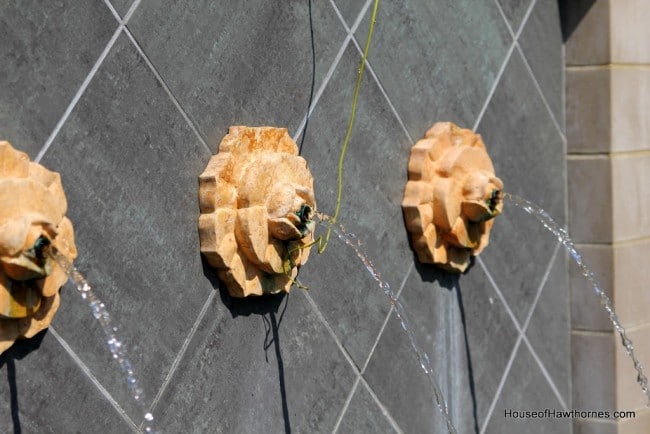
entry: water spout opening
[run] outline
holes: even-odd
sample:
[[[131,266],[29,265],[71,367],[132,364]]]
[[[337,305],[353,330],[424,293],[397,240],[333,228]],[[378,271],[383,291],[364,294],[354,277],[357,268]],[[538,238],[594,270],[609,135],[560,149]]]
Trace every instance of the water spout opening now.
[[[499,189],[494,189],[491,193],[489,198],[486,202],[491,214],[490,218],[494,217],[497,210],[497,205],[502,201],[502,197],[501,192]]]

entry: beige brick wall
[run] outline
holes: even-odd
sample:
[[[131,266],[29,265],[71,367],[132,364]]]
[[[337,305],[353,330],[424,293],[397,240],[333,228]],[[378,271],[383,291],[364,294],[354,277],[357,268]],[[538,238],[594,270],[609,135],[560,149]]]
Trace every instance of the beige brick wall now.
[[[648,370],[650,361],[650,25],[650,0],[576,0],[570,1],[565,12],[572,31],[566,39],[566,112],[568,161],[569,227],[586,261],[594,270],[605,291],[613,300],[620,319],[634,343],[637,354]],[[575,434],[626,434],[650,432],[650,415],[645,398],[636,382],[636,373],[593,292],[574,266],[570,275],[572,303],[573,408],[589,410],[637,410],[637,418],[628,420],[580,420],[573,425]]]

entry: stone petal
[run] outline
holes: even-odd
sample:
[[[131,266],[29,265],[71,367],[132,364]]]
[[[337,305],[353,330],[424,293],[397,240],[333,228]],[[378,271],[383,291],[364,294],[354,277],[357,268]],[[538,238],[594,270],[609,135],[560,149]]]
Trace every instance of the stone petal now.
[[[409,180],[406,185],[402,205],[406,226],[419,260],[426,263],[434,263],[449,271],[458,272],[465,270],[471,254],[477,254],[486,246],[491,225],[483,221],[496,215],[501,211],[502,203],[500,196],[494,196],[494,191],[502,191],[502,183],[494,174],[494,169],[481,137],[470,130],[461,128],[450,122],[440,122],[433,125],[422,138],[412,147],[408,170]]]
[[[29,158],[27,154],[14,149],[8,141],[0,141],[0,178],[26,178],[29,173]]]
[[[199,220],[199,232],[201,243],[201,250],[211,265],[217,267],[220,278],[234,297],[242,297],[289,290],[298,269],[294,268],[287,274],[285,269],[287,245],[294,246],[292,238],[301,243],[312,240],[311,233],[301,239],[306,230],[313,227],[304,216],[296,217],[295,213],[302,210],[305,204],[315,211],[316,207],[313,191],[313,179],[305,160],[297,155],[298,149],[285,128],[232,126],[219,145],[219,154],[212,157],[199,180],[199,198],[201,213]],[[307,258],[309,247],[294,250],[291,254],[292,263],[298,266]],[[230,215],[227,222],[222,222],[220,215]]]

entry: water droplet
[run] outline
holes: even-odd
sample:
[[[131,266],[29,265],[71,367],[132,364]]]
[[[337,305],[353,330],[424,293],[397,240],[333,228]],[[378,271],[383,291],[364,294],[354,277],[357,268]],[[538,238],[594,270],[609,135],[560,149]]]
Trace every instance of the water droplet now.
[[[547,212],[523,198],[508,193],[504,193],[503,197],[515,205],[521,208],[541,222],[544,227],[554,234],[571,256],[580,269],[583,275],[590,284],[593,290],[600,299],[600,303],[607,313],[614,328],[621,338],[622,343],[628,356],[632,359],[633,364],[638,373],[637,380],[648,400],[649,407],[650,405],[650,393],[646,386],[648,380],[643,371],[643,367],[635,355],[632,343],[626,335],[626,331],[622,326],[614,310],[613,305],[610,299],[600,287],[594,274],[584,263],[582,257],[575,248],[573,240],[568,235],[567,231],[561,227],[549,216]]]
[[[51,249],[49,252],[50,257],[66,272],[70,281],[76,288],[83,300],[87,302],[91,310],[93,317],[97,319],[105,336],[105,341],[113,359],[115,359],[119,365],[121,370],[125,374],[127,387],[131,392],[134,400],[140,404],[144,411],[144,392],[142,388],[138,387],[136,378],[130,361],[128,360],[126,346],[116,335],[118,328],[112,324],[111,316],[105,305],[94,293],[92,288],[81,273],[62,255],[55,249]],[[145,419],[150,422],[154,419],[151,413],[145,413]],[[151,426],[145,426],[145,432],[153,432]]]
[[[345,228],[339,224],[338,226],[339,230],[333,229],[338,239],[353,250],[368,272],[371,277],[376,281],[379,287],[387,295],[401,326],[405,331],[409,340],[410,344],[423,371],[429,380],[434,393],[434,399],[435,403],[445,420],[449,434],[456,434],[456,431],[451,420],[445,400],[435,379],[428,355],[418,347],[417,341],[406,317],[403,306],[399,301],[396,294],[392,291],[388,283],[382,280],[380,273],[377,271],[372,262],[361,250],[361,245],[360,240],[354,243],[354,238],[345,233]]]

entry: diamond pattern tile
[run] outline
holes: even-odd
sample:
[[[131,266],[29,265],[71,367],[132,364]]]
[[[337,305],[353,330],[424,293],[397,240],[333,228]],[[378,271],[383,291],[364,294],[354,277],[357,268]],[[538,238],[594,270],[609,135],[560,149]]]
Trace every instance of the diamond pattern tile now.
[[[501,80],[477,130],[482,136],[493,161],[497,175],[503,180],[505,191],[528,199],[544,209],[561,225],[566,221],[564,194],[566,182],[563,143],[519,53],[514,51]],[[533,217],[511,203],[505,202],[503,214],[496,219],[491,235],[490,243],[483,258],[497,284],[504,293],[519,322],[523,322],[556,244],[555,236],[548,231]]]
[[[131,349],[136,369],[142,373],[143,385],[151,400],[164,377],[212,287],[203,272],[196,227],[199,213],[197,175],[207,163],[210,153],[197,139],[126,36],[122,34],[43,160],[43,164],[61,173],[69,205],[68,215],[75,225],[75,234],[79,257],[75,264],[87,277],[112,314],[125,341]],[[57,329],[95,374],[103,385],[133,414],[124,383],[107,351],[101,331],[92,318],[90,309],[69,285],[62,292],[62,306],[54,322]]]
[[[334,235],[324,255],[313,254],[298,276],[309,288],[314,307],[298,289],[288,296],[232,300],[199,255],[197,229],[197,178],[230,124],[287,126],[294,135],[305,115],[312,81],[311,34],[315,49],[315,89],[324,89],[307,128],[303,153],[313,171],[319,210],[332,214],[335,205],[338,156],[347,125],[360,54],[354,44],[344,47],[345,30],[331,2],[311,2],[313,28],[309,24],[309,1],[273,2],[246,0],[239,2],[140,2],[127,26],[137,45],[121,33],[42,160],[62,175],[80,254],[77,263],[110,309],[127,346],[160,426],[167,432],[330,432],[342,414],[339,432],[394,432],[389,416],[403,432],[447,432],[427,381],[393,312],[382,332],[391,304],[354,252]],[[519,333],[482,267],[476,264],[461,276],[450,276],[414,262],[400,210],[410,144],[399,120],[416,140],[437,119],[473,126],[495,83],[513,40],[496,3],[461,0],[444,6],[408,0],[400,4],[382,1],[370,58],[376,79],[368,72],[362,84],[356,123],[344,167],[343,198],[340,221],[395,292],[408,274],[401,297],[417,342],[427,353],[457,431],[471,433],[486,424],[488,432],[523,432],[521,426],[500,419],[499,409],[523,403],[537,406],[557,399],[526,346],[520,346],[510,370],[505,371]],[[507,190],[537,202],[562,223],[566,222],[564,146],[551,114],[562,124],[560,42],[554,22],[558,7],[551,1],[538,0],[527,22],[523,18],[529,2],[498,1],[513,28],[523,25],[520,44],[532,74],[517,49],[512,54],[478,127]],[[0,55],[0,135],[35,157],[119,25],[104,2],[74,5],[66,1],[37,6],[31,2],[0,6]],[[15,432],[132,432],[132,427],[80,368],[81,362],[136,424],[141,416],[133,405],[88,309],[68,286],[53,327],[79,359],[71,358],[50,331],[0,357],[7,378],[0,401],[0,422]],[[555,240],[523,213],[506,206],[482,259],[518,322],[523,323],[553,252]],[[569,393],[567,280],[564,256],[558,253],[525,335],[567,403]],[[353,24],[366,1],[334,2],[348,26]],[[533,426],[534,432],[567,432],[565,425],[547,421]],[[122,18],[134,2],[128,0],[110,0]],[[370,12],[369,8],[354,37],[364,43]],[[354,381],[368,359],[363,381],[350,397]],[[488,421],[489,407],[497,396],[496,407]],[[535,83],[552,109],[549,114]],[[338,53],[341,61],[328,73]],[[505,372],[504,388],[495,396]]]
[[[44,144],[114,32],[118,25],[105,4],[100,1],[69,1],[51,2],[23,1],[19,2],[4,2],[0,7],[0,57],[3,61],[0,65],[0,140],[8,140],[16,147],[34,158]]]
[[[485,431],[490,434],[530,433],[541,434],[570,433],[572,420],[568,418],[554,417],[515,417],[519,412],[553,410],[558,414],[562,408],[525,345],[521,345],[519,349],[511,370]]]
[[[214,150],[230,125],[271,125],[288,127],[291,135],[297,129],[307,109],[312,79],[311,34],[313,30],[316,63],[315,88],[319,87],[345,37],[345,31],[328,2],[318,1],[312,3],[312,29],[309,24],[309,10],[307,1],[272,3],[262,0],[249,0],[240,2],[213,2],[209,1],[189,2],[142,2],[127,25],[182,106]]]

